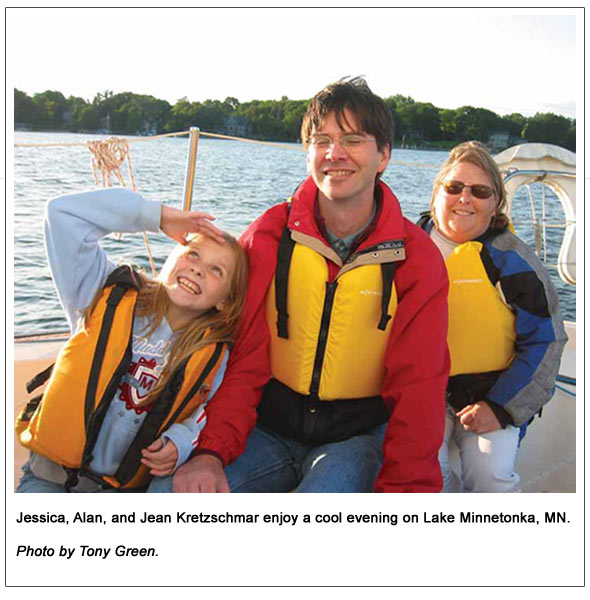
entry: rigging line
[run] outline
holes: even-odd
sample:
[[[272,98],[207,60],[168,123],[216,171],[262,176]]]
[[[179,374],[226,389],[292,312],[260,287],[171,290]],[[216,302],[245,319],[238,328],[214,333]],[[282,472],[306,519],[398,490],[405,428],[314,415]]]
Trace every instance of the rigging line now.
[[[576,385],[576,378],[560,374],[559,373],[556,377],[556,381],[569,384],[572,385]]]
[[[556,388],[565,393],[571,396],[576,397],[576,394],[568,390],[563,387],[556,384],[555,387]]]
[[[87,147],[88,142],[63,142],[61,143],[15,143],[13,147]],[[183,131],[179,132],[175,132],[166,134],[160,134],[152,136],[148,136],[131,138],[125,138],[128,143],[143,142],[163,138],[184,135],[189,135],[190,131]],[[104,141],[100,139],[94,141]]]
[[[306,152],[302,145],[289,144],[285,144],[252,139],[200,131],[200,135],[213,138],[232,140],[288,149],[293,149],[304,152]],[[34,147],[87,147],[87,142],[65,142],[61,143],[15,143],[13,147],[21,147],[25,148]],[[144,142],[162,138],[186,135],[190,135],[190,131],[180,131],[171,133],[148,136],[129,138],[125,138],[128,143]],[[421,163],[390,160],[389,163],[398,165],[425,168],[439,169],[440,165]]]

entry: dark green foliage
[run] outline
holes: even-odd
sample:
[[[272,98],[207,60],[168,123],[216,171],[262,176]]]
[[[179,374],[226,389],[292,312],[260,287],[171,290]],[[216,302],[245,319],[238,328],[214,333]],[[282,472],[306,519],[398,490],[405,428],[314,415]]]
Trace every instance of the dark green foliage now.
[[[533,117],[528,119],[523,128],[522,134],[529,142],[542,142],[555,144],[559,146],[563,146],[575,151],[575,120],[571,120],[565,117],[551,113],[538,113]]]
[[[197,125],[202,131],[268,140],[299,142],[301,121],[309,103],[309,100],[292,100],[284,96],[279,100],[254,100],[241,104],[237,98],[228,97],[223,101],[208,99],[202,102],[191,102],[186,97],[179,100],[172,106],[167,102],[150,96],[125,92],[117,94],[107,90],[96,95],[92,102],[72,96],[66,99],[59,91],[46,91],[30,97],[25,92],[14,89],[15,123],[22,124],[36,130],[61,130],[90,132],[104,130],[120,134],[140,134],[182,131]],[[397,94],[384,99],[394,119],[396,144],[407,144],[420,147],[440,146],[445,147],[464,140],[473,139],[487,143],[491,135],[503,133],[515,143],[519,140],[551,143],[575,150],[576,120],[549,113],[539,113],[529,119],[518,113],[501,116],[487,109],[465,106],[455,109],[441,109],[430,103],[417,102],[411,97]]]

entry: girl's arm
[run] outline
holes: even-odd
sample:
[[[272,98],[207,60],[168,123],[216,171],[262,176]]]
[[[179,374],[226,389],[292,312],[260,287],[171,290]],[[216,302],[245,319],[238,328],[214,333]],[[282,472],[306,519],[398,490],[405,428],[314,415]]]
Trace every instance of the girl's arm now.
[[[162,203],[145,200],[140,194],[121,188],[105,189],[62,196],[47,202],[45,216],[45,242],[50,268],[60,301],[63,307],[71,330],[74,330],[81,313],[90,303],[96,292],[104,283],[115,266],[98,243],[101,238],[113,232],[122,232],[159,231]]]
[[[164,442],[172,442],[176,448],[178,454],[174,468],[171,472],[175,470],[187,461],[192,453],[198,445],[199,437],[207,421],[207,417],[206,408],[209,401],[215,394],[221,385],[226,368],[229,355],[229,352],[226,350],[219,368],[213,381],[211,390],[205,402],[199,405],[195,411],[185,420],[181,423],[175,423],[163,433],[161,437]],[[146,449],[142,453],[143,458],[142,462],[150,467],[158,465],[160,458],[165,458],[168,453],[164,447],[154,453]]]

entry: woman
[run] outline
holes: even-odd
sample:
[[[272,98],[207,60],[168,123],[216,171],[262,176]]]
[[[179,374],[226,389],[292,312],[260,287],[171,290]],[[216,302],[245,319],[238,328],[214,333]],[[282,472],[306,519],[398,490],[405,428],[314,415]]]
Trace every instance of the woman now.
[[[533,251],[508,229],[509,220],[506,214],[506,195],[500,171],[484,145],[473,141],[461,144],[453,149],[434,182],[430,214],[419,223],[430,235],[445,259],[449,276],[449,326],[448,341],[451,358],[451,369],[448,387],[445,436],[439,457],[443,474],[444,492],[520,492],[520,478],[514,469],[517,450],[527,425],[552,395],[562,352],[566,340],[556,292],[545,269]],[[462,480],[450,469],[447,448],[453,439],[461,452]]]

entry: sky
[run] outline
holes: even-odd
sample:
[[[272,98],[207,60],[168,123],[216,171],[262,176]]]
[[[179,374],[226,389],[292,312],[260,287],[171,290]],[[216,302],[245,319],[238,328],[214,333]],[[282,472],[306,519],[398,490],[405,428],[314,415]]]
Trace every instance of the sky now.
[[[241,103],[254,99],[306,99],[331,82],[348,75],[364,75],[373,91],[384,97],[399,94],[446,109],[467,105],[486,108],[502,115],[517,112],[529,117],[538,112],[552,112],[574,118],[582,73],[581,57],[576,62],[576,41],[582,45],[582,10],[568,9],[374,9],[268,9],[44,9],[7,9],[7,71],[9,84],[31,95],[50,89],[91,100],[98,91],[146,93],[174,104],[180,97],[195,101],[236,97]]]

